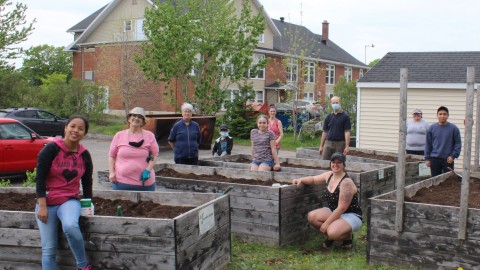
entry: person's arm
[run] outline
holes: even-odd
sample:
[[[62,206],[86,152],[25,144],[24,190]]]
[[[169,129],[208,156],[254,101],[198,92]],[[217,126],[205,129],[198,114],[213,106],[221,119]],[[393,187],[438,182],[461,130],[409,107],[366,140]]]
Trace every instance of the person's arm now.
[[[233,138],[229,137],[227,137],[227,154],[230,155],[231,155],[231,152],[233,148]]]
[[[348,131],[345,131],[345,148],[343,152],[343,154],[346,156],[347,155],[349,151],[350,135],[350,130],[346,130]]]
[[[273,167],[273,170],[277,171],[280,170],[280,162],[277,153],[276,146],[276,142],[275,140],[271,140],[270,142],[270,146],[272,153],[273,158],[275,163]]]
[[[455,159],[459,157],[461,150],[461,137],[459,129],[456,127],[454,127],[453,136],[453,143],[454,143],[452,152],[450,156],[449,155],[448,163],[452,163],[454,160]]]
[[[325,131],[322,131],[322,134],[320,143],[319,150],[320,154],[322,154],[323,150],[323,145],[324,145],[327,134],[327,131],[323,130]]]
[[[92,193],[93,193],[92,189],[93,183],[93,164],[91,156],[87,149],[86,151],[82,153],[82,157],[84,158],[85,164],[85,172],[81,179],[82,182],[83,198],[92,198]]]
[[[219,144],[218,140],[219,139],[215,140],[214,145],[212,151],[212,155],[216,155],[215,154],[218,150]]]
[[[322,225],[320,229],[321,233],[326,233],[328,228],[332,222],[340,218],[340,217],[349,207],[352,201],[354,195],[356,194],[357,190],[356,186],[350,178],[345,178],[340,185],[340,191],[338,205],[336,209],[332,213]]]
[[[109,174],[109,178],[108,176],[110,182],[114,183],[118,182],[116,181],[115,172],[115,166],[116,158],[110,156],[108,159]]]
[[[313,176],[309,176],[301,178],[293,179],[292,182],[293,185],[300,186],[304,184],[307,185],[316,185],[320,184],[324,182],[325,184],[328,177],[333,173],[329,171],[319,175]]]
[[[281,121],[277,119],[277,121],[278,125],[277,125],[279,132],[279,136],[276,140],[276,143],[279,144],[284,135],[283,130],[283,125]]]
[[[432,148],[431,134],[433,126],[430,126],[428,130],[427,131],[426,138],[426,142],[424,150],[424,159],[425,157],[427,167],[431,167],[430,156]]]
[[[174,123],[174,126],[172,128],[168,137],[168,142],[172,150],[174,150],[176,138],[176,126]]]

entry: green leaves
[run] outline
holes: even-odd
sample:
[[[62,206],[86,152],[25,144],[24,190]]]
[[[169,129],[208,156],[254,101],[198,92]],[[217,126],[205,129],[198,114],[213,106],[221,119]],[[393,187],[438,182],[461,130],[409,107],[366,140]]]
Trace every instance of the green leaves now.
[[[247,70],[252,66],[253,51],[256,47],[258,41],[257,37],[264,31],[265,24],[262,12],[254,16],[248,2],[244,0],[240,10],[236,10],[235,1],[221,0],[187,0],[181,1],[167,0],[161,2],[157,0],[154,7],[145,11],[144,31],[150,42],[142,43],[143,56],[136,58],[146,76],[153,81],[164,81],[170,97],[180,87],[183,101],[195,102],[201,114],[214,114],[220,110],[225,94],[225,90],[232,84],[242,79]],[[177,108],[182,101],[172,99]],[[265,66],[265,61],[261,61],[254,66]]]

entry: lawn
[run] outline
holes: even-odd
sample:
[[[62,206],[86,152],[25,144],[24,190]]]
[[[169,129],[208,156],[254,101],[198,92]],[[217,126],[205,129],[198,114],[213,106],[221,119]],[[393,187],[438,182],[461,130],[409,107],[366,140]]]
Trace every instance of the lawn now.
[[[287,132],[289,133],[284,133],[284,135],[281,141],[281,149],[284,150],[294,151],[298,148],[305,147],[319,147],[321,137],[321,133],[317,133],[314,137],[309,137],[305,136],[301,137],[300,138],[295,140],[292,132]],[[236,144],[249,146],[247,145],[251,145],[251,141],[248,139],[240,139],[234,138],[235,145]]]

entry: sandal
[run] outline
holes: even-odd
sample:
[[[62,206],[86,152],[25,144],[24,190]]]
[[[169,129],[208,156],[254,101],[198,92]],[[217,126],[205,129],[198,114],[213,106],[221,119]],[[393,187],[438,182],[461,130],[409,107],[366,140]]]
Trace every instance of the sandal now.
[[[351,239],[347,240],[343,240],[342,245],[341,243],[341,248],[347,250],[349,250],[353,248],[353,233],[351,236]]]
[[[327,238],[323,243],[322,246],[322,248],[326,249],[331,247],[333,245],[334,241],[335,240],[331,240]]]

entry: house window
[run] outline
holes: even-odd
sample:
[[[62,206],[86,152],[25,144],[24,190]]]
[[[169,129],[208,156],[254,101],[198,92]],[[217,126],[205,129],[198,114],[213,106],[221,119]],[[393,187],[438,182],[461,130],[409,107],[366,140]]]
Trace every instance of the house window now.
[[[263,103],[264,101],[264,91],[262,90],[254,90],[255,94],[255,95],[254,99],[253,99],[249,101]]]
[[[250,69],[249,72],[249,77],[251,78],[260,79],[264,79],[265,75],[265,68],[258,68],[256,74],[254,74],[253,69]],[[264,60],[265,59],[265,55],[259,54],[254,54],[253,57],[253,63],[251,64],[255,65]]]
[[[308,83],[314,83],[315,81],[315,63],[313,62],[306,62],[305,65],[305,70],[304,81]]]
[[[352,68],[350,67],[345,67],[344,77],[345,77],[346,82],[348,82],[352,81]]]
[[[221,108],[222,110],[226,110],[225,104],[228,102],[231,102],[237,98],[239,94],[239,90],[232,90],[228,89],[227,91],[226,89],[226,96]]]
[[[305,92],[304,95],[304,100],[307,101],[312,101],[313,103],[314,99],[314,92]]]
[[[287,71],[287,80],[290,82],[295,82],[297,81],[298,69],[298,61],[296,60],[290,59],[288,63],[286,73]]]
[[[364,73],[363,75],[363,69],[360,69],[359,72],[359,78],[363,77]]]
[[[143,27],[144,19],[137,19],[136,22],[136,40],[145,40],[147,39],[145,34],[143,30]]]
[[[125,20],[124,23],[124,32],[127,32],[132,31],[132,20]]]
[[[264,34],[263,33],[259,35],[258,38],[258,43],[259,43],[263,44],[264,42]]]
[[[331,85],[335,83],[335,65],[328,65],[327,63],[326,68],[326,84],[330,84]]]
[[[94,71],[84,71],[84,80],[89,81],[93,81],[94,79]]]

